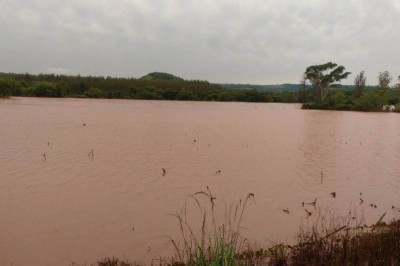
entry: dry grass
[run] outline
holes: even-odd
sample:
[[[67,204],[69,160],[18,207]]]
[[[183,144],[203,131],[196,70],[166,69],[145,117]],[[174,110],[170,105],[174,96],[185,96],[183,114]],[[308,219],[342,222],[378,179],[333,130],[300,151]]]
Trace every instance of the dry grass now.
[[[350,212],[346,217],[336,217],[331,212],[320,216],[314,224],[308,227],[301,229],[298,236],[298,243],[292,249],[288,258],[288,262],[292,265],[400,265],[400,230],[381,221],[384,215],[374,225],[370,226],[365,225],[363,217],[359,218]]]

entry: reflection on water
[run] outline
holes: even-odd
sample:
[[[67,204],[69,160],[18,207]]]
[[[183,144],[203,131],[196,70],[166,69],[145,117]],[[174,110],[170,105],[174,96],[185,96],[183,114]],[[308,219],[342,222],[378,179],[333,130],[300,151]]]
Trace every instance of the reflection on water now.
[[[391,210],[391,205],[400,207],[400,118],[399,114],[319,111],[300,110],[298,105],[280,104],[186,102],[111,100],[16,98],[0,101],[0,259],[4,265],[69,265],[73,262],[82,263],[113,255],[120,257],[146,261],[159,255],[168,255],[171,251],[164,235],[173,236],[178,233],[177,222],[167,213],[175,213],[182,207],[188,195],[209,186],[217,197],[217,203],[236,201],[251,192],[255,194],[256,203],[247,207],[243,223],[245,236],[261,243],[272,241],[291,241],[301,222],[310,222],[301,202],[310,202],[317,198],[317,208],[306,207],[312,212],[328,208],[337,213],[347,213],[351,207],[363,212],[368,223],[376,222],[385,211],[387,219],[400,215]],[[378,208],[370,208],[369,203],[375,204]],[[289,213],[281,212],[288,207]],[[365,201],[360,205],[360,197]]]

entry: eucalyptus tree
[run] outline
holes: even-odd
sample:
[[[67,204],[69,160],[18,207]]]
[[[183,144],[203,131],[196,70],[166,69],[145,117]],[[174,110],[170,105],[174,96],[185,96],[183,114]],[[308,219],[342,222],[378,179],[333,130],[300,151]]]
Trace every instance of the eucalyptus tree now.
[[[318,100],[322,103],[327,95],[329,90],[332,83],[337,82],[343,79],[347,78],[350,72],[345,72],[345,67],[341,65],[339,66],[335,63],[329,62],[324,64],[318,65],[314,65],[307,67],[304,74],[305,80],[309,80],[309,81],[315,89]]]
[[[387,70],[383,72],[381,72],[379,73],[378,78],[379,89],[383,92],[386,92],[389,88],[390,87],[389,85],[392,79],[392,77],[388,71]]]
[[[361,71],[356,77],[354,81],[354,97],[357,98],[361,97],[361,95],[362,95],[366,85],[366,78],[364,75],[364,71]]]

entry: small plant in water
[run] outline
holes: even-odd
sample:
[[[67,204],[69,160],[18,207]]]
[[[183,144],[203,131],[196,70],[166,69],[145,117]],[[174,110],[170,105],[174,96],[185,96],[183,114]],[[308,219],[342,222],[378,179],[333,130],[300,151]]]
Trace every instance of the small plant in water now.
[[[175,265],[237,265],[241,253],[246,241],[240,237],[240,232],[243,215],[247,204],[249,200],[254,200],[254,194],[249,193],[244,200],[240,200],[236,205],[232,205],[228,208],[225,203],[223,222],[220,222],[220,217],[217,212],[215,203],[216,199],[207,186],[207,190],[198,192],[190,196],[200,211],[201,217],[200,229],[195,229],[188,219],[187,202],[181,212],[173,215],[178,219],[180,228],[181,241],[177,241],[171,238],[170,240],[174,247],[176,252]],[[201,197],[205,197],[206,201],[206,209],[201,203]]]

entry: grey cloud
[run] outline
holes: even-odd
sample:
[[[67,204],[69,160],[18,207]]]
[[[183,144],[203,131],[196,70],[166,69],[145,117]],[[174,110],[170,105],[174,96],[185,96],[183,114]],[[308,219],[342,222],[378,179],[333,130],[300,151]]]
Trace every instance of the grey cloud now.
[[[213,82],[271,83],[297,82],[308,65],[333,61],[343,65],[355,74],[361,70],[365,70],[370,83],[375,83],[378,72],[387,69],[397,77],[399,70],[399,60],[395,57],[399,54],[400,10],[400,0],[376,0],[307,0],[303,1],[275,0],[262,1],[252,0],[233,1],[193,0],[120,0],[116,1],[98,0],[72,0],[68,1],[42,0],[2,0],[0,4],[0,34],[7,37],[0,45],[1,71],[30,72],[36,73],[60,69],[69,69],[71,74],[94,75],[140,76],[152,71],[165,71],[190,79],[207,79]],[[353,82],[351,76],[346,83]]]

